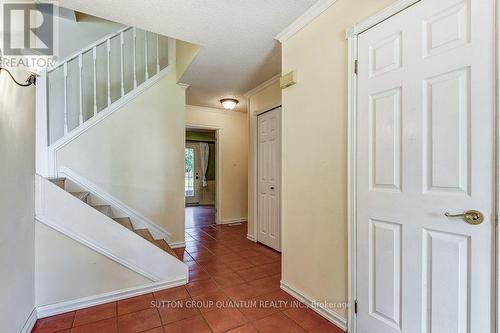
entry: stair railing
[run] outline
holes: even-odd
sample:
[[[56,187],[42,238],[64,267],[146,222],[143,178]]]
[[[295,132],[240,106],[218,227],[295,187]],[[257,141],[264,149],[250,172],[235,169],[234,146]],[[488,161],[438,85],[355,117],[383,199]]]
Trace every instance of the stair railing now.
[[[50,148],[54,146],[59,146],[67,140],[97,122],[101,116],[111,112],[133,95],[156,79],[175,62],[175,40],[158,34],[133,27],[126,27],[105,37],[57,62],[55,66],[43,71],[37,82],[36,113],[36,165],[37,173],[46,177],[56,177],[54,154]],[[114,47],[117,41],[119,52],[113,52]],[[119,66],[118,74],[112,70]],[[131,58],[126,65],[126,57]],[[119,92],[113,95],[114,89]],[[142,45],[137,42],[141,39]]]

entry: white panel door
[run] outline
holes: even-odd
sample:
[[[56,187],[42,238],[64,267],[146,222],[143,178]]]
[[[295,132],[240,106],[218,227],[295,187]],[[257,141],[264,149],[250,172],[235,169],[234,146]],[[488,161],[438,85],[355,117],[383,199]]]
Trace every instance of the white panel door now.
[[[494,92],[494,11],[493,0],[424,0],[361,34],[358,40],[357,191],[357,333],[487,333],[493,331],[494,270],[494,218],[494,156]],[[467,224],[462,217],[448,218],[444,212],[461,213],[473,209],[484,213],[484,223],[477,225]]]
[[[258,228],[257,241],[262,243],[278,251],[281,251],[280,214],[280,194],[281,162],[281,107],[258,116],[258,193],[257,212],[257,224]]]

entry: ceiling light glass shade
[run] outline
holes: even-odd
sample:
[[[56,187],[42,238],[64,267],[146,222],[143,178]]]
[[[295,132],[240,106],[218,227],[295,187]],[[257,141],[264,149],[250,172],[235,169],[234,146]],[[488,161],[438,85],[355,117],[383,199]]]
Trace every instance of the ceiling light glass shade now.
[[[238,100],[230,98],[227,98],[220,100],[221,103],[226,110],[233,110],[239,102]]]

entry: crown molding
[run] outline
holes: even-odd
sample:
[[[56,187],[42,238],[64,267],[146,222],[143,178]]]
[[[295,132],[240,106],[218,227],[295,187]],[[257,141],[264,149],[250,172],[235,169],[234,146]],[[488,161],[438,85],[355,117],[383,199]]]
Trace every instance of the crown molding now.
[[[277,74],[266,81],[262,83],[256,87],[245,93],[242,95],[246,98],[248,98],[253,95],[269,86],[281,78],[281,73],[280,73],[278,74]]]
[[[275,37],[275,39],[282,43],[284,42],[294,35],[305,26],[316,18],[337,1],[335,0],[318,0],[317,2],[298,18]]]
[[[188,89],[190,86],[190,84],[181,83],[177,83],[177,85],[184,89]]]

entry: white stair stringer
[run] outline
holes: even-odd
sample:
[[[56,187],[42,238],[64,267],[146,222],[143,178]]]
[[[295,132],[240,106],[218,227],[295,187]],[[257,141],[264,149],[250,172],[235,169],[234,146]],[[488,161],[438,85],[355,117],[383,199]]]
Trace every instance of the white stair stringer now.
[[[179,247],[171,243],[171,234],[147,218],[136,210],[114,197],[97,185],[81,175],[66,167],[61,166],[58,171],[58,175],[65,178],[65,189],[69,192],[88,192],[89,194],[88,202],[93,206],[108,205],[111,207],[112,214],[114,218],[129,217],[134,229],[148,229],[155,240],[165,240],[173,248]]]
[[[155,282],[176,281],[183,280],[187,283],[188,277],[188,266],[128,229],[115,222],[109,217],[101,213],[73,195],[67,192],[43,177],[36,175],[36,219],[41,222],[84,245],[137,273]]]

